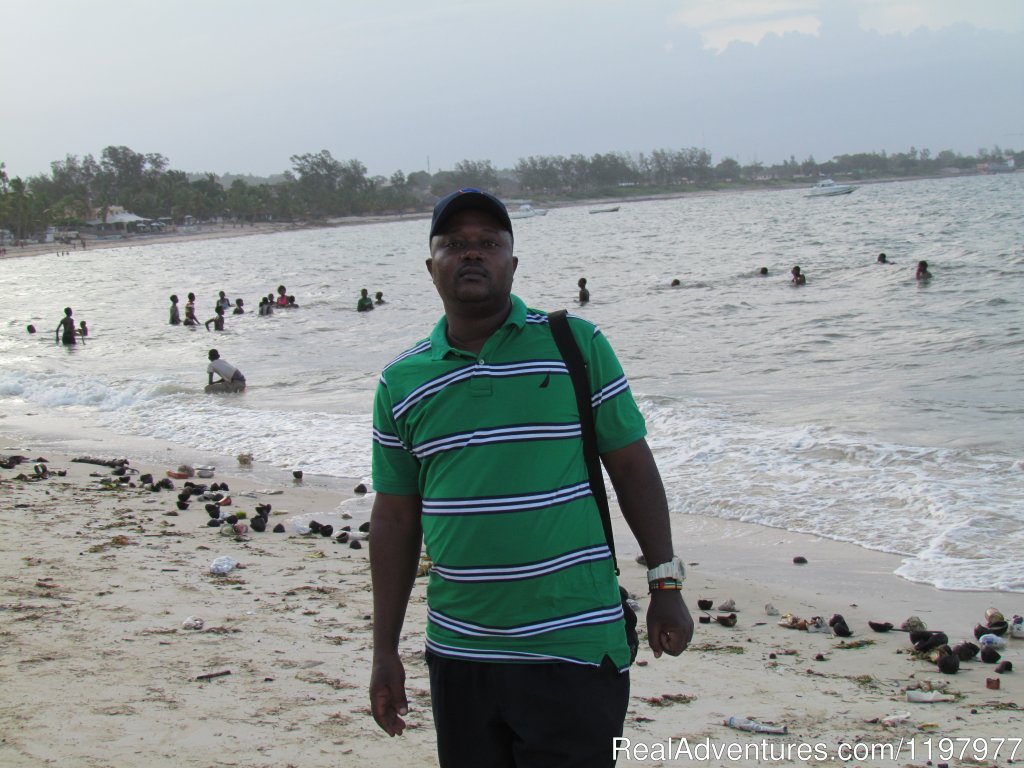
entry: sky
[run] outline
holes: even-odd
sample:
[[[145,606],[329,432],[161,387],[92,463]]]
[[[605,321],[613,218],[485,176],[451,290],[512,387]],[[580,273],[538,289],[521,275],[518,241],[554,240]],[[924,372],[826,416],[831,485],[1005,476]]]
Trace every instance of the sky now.
[[[820,162],[841,154],[930,148],[973,155],[981,148],[1024,148],[1024,2],[1017,0],[371,0],[0,0],[0,157],[10,177],[49,174],[51,161],[99,154],[111,144],[163,155],[176,171],[269,175],[292,169],[291,156],[328,150],[339,161],[360,160],[372,175],[451,169],[460,160],[489,161],[500,170],[530,156],[707,148],[716,163],[728,156],[744,164],[813,157]]]

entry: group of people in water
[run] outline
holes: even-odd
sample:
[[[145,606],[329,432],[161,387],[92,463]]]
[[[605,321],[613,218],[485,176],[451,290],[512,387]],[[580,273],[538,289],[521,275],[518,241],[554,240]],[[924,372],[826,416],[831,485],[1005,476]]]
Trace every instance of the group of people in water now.
[[[89,334],[89,330],[85,320],[81,320],[76,328],[73,316],[73,311],[72,307],[65,307],[64,313],[55,330],[55,342],[68,346],[74,346],[80,341],[84,344]],[[33,324],[28,324],[26,329],[29,334],[36,334],[36,329]]]
[[[358,299],[356,308],[357,312],[364,312],[373,310],[375,306],[384,304],[383,293],[380,291],[376,292],[375,296],[372,300],[369,296],[368,289],[362,287],[360,294],[360,298]]]
[[[201,322],[196,314],[196,295],[192,292],[187,293],[187,301],[184,306],[184,318],[179,307],[180,300],[177,294],[170,295],[169,324],[173,325],[194,326],[204,325],[207,330],[223,331],[225,326],[225,315],[230,309],[233,316],[245,314],[244,302],[243,298],[236,298],[233,304],[222,289],[214,307],[214,316],[205,321]],[[84,341],[89,334],[89,329],[85,320],[81,320],[76,328],[71,307],[67,307],[55,331],[55,342],[70,346]],[[298,308],[294,295],[288,295],[285,285],[279,285],[276,292],[260,298],[258,315],[263,316],[272,315],[275,309],[287,309]],[[377,291],[374,298],[369,297],[368,290],[363,288],[357,304],[357,311],[362,312],[371,310],[385,303],[382,291]],[[30,324],[26,329],[31,335],[37,331],[35,326]]]
[[[915,279],[919,281],[931,279],[932,276],[929,270],[927,261],[923,260],[918,262],[915,273]],[[801,286],[806,284],[806,276],[799,266],[794,266],[791,271],[791,284],[795,286]],[[896,263],[889,260],[884,252],[878,255],[876,262],[878,264],[890,265]],[[762,267],[759,271],[760,276],[767,276],[768,272],[767,267]]]
[[[90,334],[85,320],[81,320],[76,328],[73,316],[73,309],[67,306],[64,310],[64,316],[59,322],[55,330],[55,342],[70,346],[76,345],[80,339],[84,345],[86,337]],[[35,333],[35,329],[33,325],[29,325],[28,328],[29,333]]]
[[[202,323],[198,319],[195,310],[196,295],[191,292],[187,295],[188,300],[185,305],[185,315],[183,320],[179,308],[179,298],[175,293],[170,296],[170,304],[169,325],[197,326],[203,324],[209,331],[213,325],[213,330],[220,331],[224,330],[225,315],[230,309],[232,315],[241,315],[246,313],[243,298],[236,298],[233,304],[224,291],[220,291],[214,306],[214,316]],[[293,295],[287,295],[285,286],[281,285],[277,290],[277,298],[272,292],[265,297],[261,297],[258,314],[262,316],[272,314],[275,306],[281,308],[298,308]]]
[[[268,316],[273,314],[275,308],[284,309],[299,308],[293,295],[287,294],[287,290],[284,285],[279,285],[277,289],[277,295],[270,293],[266,296],[260,298],[258,309],[258,315],[263,316]]]
[[[923,260],[920,260],[917,265],[915,273],[915,280],[929,280],[932,276],[929,270],[927,261]],[[879,254],[875,263],[888,265],[896,263],[889,260],[886,254],[884,252]]]
[[[236,298],[233,303],[222,289],[214,306],[214,316],[201,323],[196,314],[196,295],[192,292],[188,292],[183,317],[179,307],[180,299],[175,293],[170,296],[169,325],[197,326],[201,324],[208,330],[224,331],[225,315],[230,309],[232,315],[242,315],[246,312],[243,298]],[[239,369],[221,357],[218,349],[209,349],[208,354],[209,363],[207,367],[208,381],[204,391],[208,393],[244,392],[246,384],[245,377]],[[72,307],[67,307],[55,331],[55,341],[70,346],[83,343],[89,332],[86,321],[81,320],[76,328]],[[275,309],[299,308],[294,296],[288,294],[285,285],[278,285],[276,292],[260,298],[258,314],[262,316],[272,315]],[[357,312],[373,310],[376,306],[384,304],[383,292],[379,291],[370,299],[368,290],[363,288],[357,304]],[[28,324],[27,329],[30,334],[37,333],[34,325]]]
[[[807,278],[800,265],[794,265],[791,270],[791,276],[790,283],[795,286],[802,286],[807,284]],[[578,298],[578,303],[582,305],[590,302],[590,292],[587,286],[587,281],[586,277],[581,277],[577,284],[579,289]],[[927,261],[921,259],[916,266],[915,279],[919,281],[931,279],[932,275],[929,270]],[[876,260],[877,264],[890,265],[896,263],[889,260],[885,253],[880,253]],[[769,274],[768,268],[764,266],[759,268],[757,275],[766,278]],[[676,278],[671,281],[670,286],[674,288],[682,286],[680,279]],[[363,294],[367,293],[364,288]]]
[[[234,366],[222,358],[217,349],[209,349],[208,383],[204,390],[209,393],[240,392],[246,388],[245,376]],[[55,331],[55,341],[70,346],[83,342],[89,333],[86,321],[81,320],[76,328],[72,307],[67,307]],[[224,315],[230,309],[235,316],[245,314],[243,298],[236,298],[233,304],[224,291],[220,291],[214,309],[214,316],[203,323],[208,330],[224,331]],[[273,314],[275,308],[280,309],[298,308],[294,296],[288,295],[285,285],[279,285],[276,292],[260,298],[258,314],[264,316]],[[189,292],[184,309],[184,319],[180,315],[178,295],[170,295],[170,325],[198,326],[200,322],[195,313],[195,293]],[[382,291],[376,292],[374,298],[370,298],[368,289],[362,288],[356,307],[357,312],[365,312],[385,303]],[[590,302],[590,293],[585,276],[578,279],[578,302],[582,305]],[[795,286],[806,285],[807,279],[799,264],[791,268],[791,284]],[[915,280],[928,280],[932,277],[925,259],[917,263]],[[893,264],[883,252],[876,259],[877,264]],[[766,277],[769,273],[767,267],[761,267],[756,274]],[[670,286],[679,287],[682,283],[677,279],[673,279]],[[32,324],[27,326],[28,333],[34,334],[36,330]]]
[[[260,297],[257,315],[262,316],[273,315],[275,310],[298,308],[294,295],[288,295],[285,285],[279,285],[276,292]],[[224,291],[220,291],[214,310],[215,316],[202,323],[209,331],[212,324],[214,330],[224,330],[224,314],[233,307],[232,315],[245,314],[243,298],[236,298],[233,306]],[[195,293],[189,293],[185,309],[185,318],[181,318],[178,306],[179,300],[176,294],[170,296],[171,305],[169,322],[173,325],[197,326],[201,324],[195,313]],[[358,312],[369,311],[380,305],[385,304],[382,291],[376,291],[374,298],[370,298],[368,290],[363,288],[356,307]]]

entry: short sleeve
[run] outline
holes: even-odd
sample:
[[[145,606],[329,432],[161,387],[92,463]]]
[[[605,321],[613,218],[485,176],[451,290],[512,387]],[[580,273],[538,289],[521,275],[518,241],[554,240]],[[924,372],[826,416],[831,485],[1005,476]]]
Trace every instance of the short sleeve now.
[[[420,495],[419,481],[420,465],[418,461],[406,448],[401,438],[393,415],[391,398],[384,377],[380,378],[375,395],[373,417],[372,468],[372,481],[374,489],[379,492],[400,495]]]

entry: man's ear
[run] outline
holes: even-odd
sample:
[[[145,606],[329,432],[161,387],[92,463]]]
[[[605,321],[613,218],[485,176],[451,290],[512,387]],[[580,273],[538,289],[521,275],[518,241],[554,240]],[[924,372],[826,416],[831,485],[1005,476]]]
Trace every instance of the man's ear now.
[[[428,272],[432,277],[433,274],[432,269],[433,265],[433,261],[431,257],[425,260],[425,264]]]
[[[512,260],[513,262],[513,274],[514,274],[517,268],[518,264],[518,258],[513,256]]]

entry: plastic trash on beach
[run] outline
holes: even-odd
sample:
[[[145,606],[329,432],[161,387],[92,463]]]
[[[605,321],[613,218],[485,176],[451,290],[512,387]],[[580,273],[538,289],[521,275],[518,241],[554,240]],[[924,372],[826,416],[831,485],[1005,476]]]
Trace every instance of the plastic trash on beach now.
[[[339,515],[344,519],[368,519],[373,505],[376,494],[373,491],[341,501],[334,512]]]
[[[917,689],[923,691],[938,691],[945,692],[951,683],[945,679],[923,679],[910,686],[909,689]]]
[[[761,723],[748,718],[735,716],[731,716],[724,721],[724,725],[739,730],[764,734],[783,735],[788,733],[788,726],[779,726]]]
[[[954,696],[938,690],[931,690],[927,691],[915,689],[906,691],[906,700],[911,703],[927,703],[950,702],[955,700]]]
[[[182,624],[183,629],[190,630],[202,630],[204,626],[204,619],[194,616],[188,616]]]
[[[1010,634],[1013,638],[1024,639],[1024,619],[1019,615],[1013,615],[1010,625]]]
[[[879,722],[885,727],[892,727],[908,721],[911,719],[911,713],[909,711],[896,713],[884,718]]]
[[[237,561],[228,556],[220,556],[213,560],[210,566],[210,573],[217,575],[225,575],[231,572],[237,565]]]
[[[1008,642],[1005,637],[993,634],[983,634],[978,640],[979,645],[983,648],[988,647],[998,650],[1006,649]]]
[[[816,616],[807,622],[807,631],[810,633],[821,633],[831,635],[833,632],[832,628],[828,626],[823,617]]]

